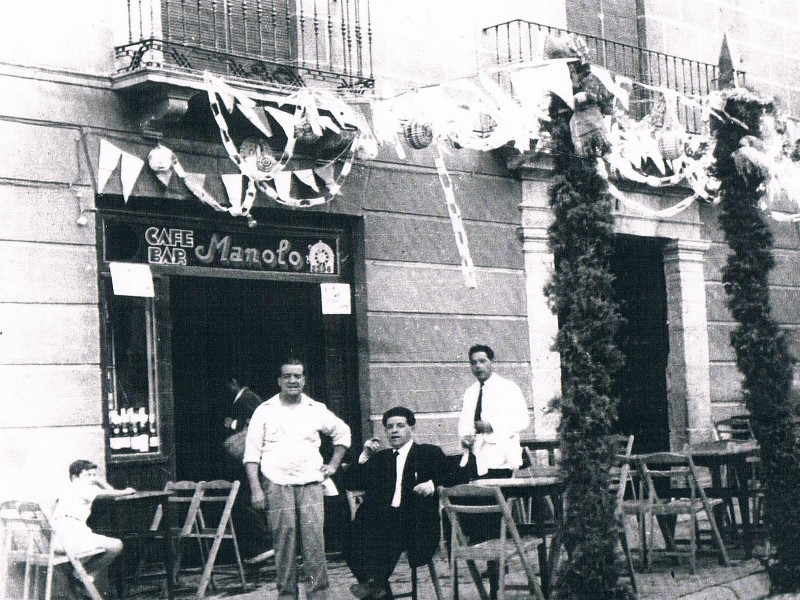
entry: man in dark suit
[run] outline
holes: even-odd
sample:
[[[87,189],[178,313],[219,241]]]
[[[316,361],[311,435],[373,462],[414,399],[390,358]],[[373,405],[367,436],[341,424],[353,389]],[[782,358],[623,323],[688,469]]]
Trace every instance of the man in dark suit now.
[[[405,551],[411,566],[421,566],[430,561],[438,546],[440,538],[439,500],[436,490],[439,485],[453,485],[455,477],[448,472],[444,453],[438,446],[413,442],[413,433],[416,420],[413,412],[406,407],[394,407],[384,413],[382,421],[391,448],[380,450],[376,437],[367,441],[357,464],[350,465],[342,474],[342,482],[347,489],[364,490],[364,499],[355,516],[344,544],[345,560],[359,583],[350,588],[356,597],[374,600],[387,600],[393,597],[388,581],[401,555]]]

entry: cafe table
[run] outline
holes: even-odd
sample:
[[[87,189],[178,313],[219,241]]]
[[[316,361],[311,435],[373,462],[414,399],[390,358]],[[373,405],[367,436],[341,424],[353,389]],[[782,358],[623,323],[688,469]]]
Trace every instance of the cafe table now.
[[[158,531],[152,531],[151,527],[156,510],[160,505],[163,515],[167,515],[169,497],[173,492],[163,491],[138,491],[131,494],[116,496],[99,496],[94,502],[88,523],[96,532],[123,540],[124,548],[122,555],[112,564],[110,574],[113,578],[118,598],[122,599],[125,595],[125,557],[137,556],[132,550],[135,546],[140,553],[151,540],[158,537],[168,541],[164,545],[164,570],[168,600],[174,600],[174,585],[171,575],[173,568],[173,556],[172,545],[169,541],[169,518],[161,518]]]
[[[544,523],[547,511],[539,510],[531,510],[528,516],[537,522],[531,523],[515,523],[522,534],[528,529],[527,525],[546,541],[539,546],[539,557],[541,586],[543,595],[549,597],[551,578],[556,569],[561,547],[558,524],[563,517],[563,503],[564,481],[559,467],[538,466],[520,470],[512,478],[486,479],[473,480],[472,484],[483,487],[499,487],[506,499],[517,498],[533,507],[542,506],[549,499],[554,510],[552,523]],[[548,551],[545,535],[550,535],[551,539]]]
[[[733,497],[738,501],[742,526],[743,543],[746,558],[751,559],[754,547],[749,502],[749,465],[748,458],[759,452],[759,445],[754,440],[742,441],[723,440],[703,442],[690,445],[688,449],[695,465],[709,468],[713,485],[705,492],[712,497],[725,499]],[[722,475],[724,469],[732,469],[737,476],[729,479],[735,485],[731,487],[726,486]],[[719,527],[723,521],[722,516],[723,506],[716,506],[715,515]]]

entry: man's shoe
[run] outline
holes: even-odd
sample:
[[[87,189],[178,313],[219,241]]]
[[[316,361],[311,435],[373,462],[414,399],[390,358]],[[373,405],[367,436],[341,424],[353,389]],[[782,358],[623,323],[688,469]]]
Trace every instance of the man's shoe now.
[[[357,598],[361,600],[365,599],[369,596],[372,590],[372,586],[367,582],[362,583],[356,583],[350,586],[350,592]]]
[[[259,554],[249,558],[245,559],[243,562],[248,565],[253,565],[261,563],[271,558],[275,555],[274,549],[269,549]]]

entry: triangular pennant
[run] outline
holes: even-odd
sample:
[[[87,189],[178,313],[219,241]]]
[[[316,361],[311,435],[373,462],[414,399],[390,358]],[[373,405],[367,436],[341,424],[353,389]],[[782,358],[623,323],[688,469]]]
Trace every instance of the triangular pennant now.
[[[291,199],[291,179],[292,173],[287,171],[275,173],[273,179],[278,196],[286,200]]]
[[[119,163],[123,151],[104,139],[100,139],[100,144],[99,159],[97,179],[97,189],[98,193],[102,193],[111,175]]]
[[[220,176],[227,193],[231,208],[230,213],[236,216],[241,214],[242,203],[242,175],[239,173],[235,174],[223,174]]]
[[[122,190],[124,201],[127,203],[129,197],[138,178],[145,161],[136,156],[123,151],[121,155],[121,176]]]
[[[254,108],[238,102],[238,106],[243,115],[257,128],[267,137],[272,137],[272,129],[262,108]]]
[[[156,172],[155,175],[164,186],[165,188],[169,186],[174,170],[170,168],[169,170]]]
[[[185,183],[190,190],[196,195],[199,193],[205,193],[204,186],[206,175],[202,173],[191,173],[187,172],[184,177]]]
[[[294,115],[273,107],[265,106],[264,110],[268,112],[278,123],[288,137],[294,137],[294,128],[296,121]]]
[[[314,169],[314,173],[323,180],[328,187],[335,185],[334,168],[333,164],[329,164],[322,167],[316,168]]]
[[[297,170],[293,172],[296,177],[304,184],[309,187],[313,189],[314,191],[319,192],[319,190],[314,174],[313,170],[310,169],[306,170]]]

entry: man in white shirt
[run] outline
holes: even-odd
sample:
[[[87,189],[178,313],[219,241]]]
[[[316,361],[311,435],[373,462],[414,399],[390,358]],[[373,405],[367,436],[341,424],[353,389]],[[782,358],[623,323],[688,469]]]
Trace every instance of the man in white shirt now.
[[[268,508],[268,518],[275,548],[276,582],[279,599],[298,598],[296,557],[298,532],[301,539],[304,570],[308,579],[306,593],[308,600],[325,600],[329,586],[325,558],[323,529],[324,523],[324,506],[322,482],[336,472],[351,441],[349,427],[323,404],[302,393],[305,385],[304,365],[300,360],[289,359],[281,365],[279,379],[280,393],[267,400],[256,409],[249,424],[243,460],[251,490],[251,503],[257,509]],[[320,433],[332,438],[334,451],[329,462],[324,465],[320,451]]]
[[[527,405],[521,390],[514,382],[493,373],[494,352],[488,345],[476,344],[469,349],[468,354],[471,370],[477,381],[468,388],[464,395],[458,430],[462,446],[471,452],[466,466],[470,479],[491,478],[510,478],[522,462],[522,450],[518,433],[527,428],[530,421]],[[466,533],[473,542],[490,539],[499,529],[499,518],[494,515],[476,515],[471,523],[466,524]],[[496,598],[499,580],[499,564],[495,561],[487,561],[487,573],[490,583],[490,598]]]
[[[468,388],[464,395],[458,431],[462,446],[469,449],[474,459],[472,477],[510,477],[513,471],[522,465],[522,451],[518,434],[529,426],[530,419],[526,401],[519,387],[514,382],[493,373],[494,351],[488,346],[479,344],[471,347],[468,353],[471,370],[477,381]]]

